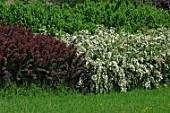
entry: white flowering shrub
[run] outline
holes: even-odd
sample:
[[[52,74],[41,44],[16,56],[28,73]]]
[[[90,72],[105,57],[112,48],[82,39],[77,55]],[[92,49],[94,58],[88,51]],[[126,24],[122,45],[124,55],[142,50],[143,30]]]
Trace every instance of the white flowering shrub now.
[[[129,34],[122,31],[121,33],[115,33],[114,27],[107,30],[103,28],[105,27],[100,26],[92,36],[88,31],[84,30],[78,33],[71,35],[67,34],[66,36],[61,37],[61,39],[66,41],[69,43],[74,43],[78,48],[80,52],[86,52],[86,57],[87,61],[86,65],[88,69],[87,73],[83,76],[79,83],[83,85],[91,79],[93,84],[90,84],[89,89],[91,91],[99,92],[100,93],[104,92],[108,92],[114,89],[119,89],[122,93],[133,88],[140,87],[144,87],[148,89],[155,87],[159,87],[159,83],[165,83],[169,82],[170,78],[170,62],[170,29],[166,29],[164,28],[156,30],[150,30],[144,34],[140,32],[133,34]]]

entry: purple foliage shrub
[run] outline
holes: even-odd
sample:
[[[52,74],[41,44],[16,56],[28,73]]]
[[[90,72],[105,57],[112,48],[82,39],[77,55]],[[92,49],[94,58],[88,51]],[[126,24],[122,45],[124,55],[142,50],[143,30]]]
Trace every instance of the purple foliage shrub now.
[[[0,28],[0,85],[3,85],[10,82],[15,82],[19,85],[34,83],[35,83],[41,86],[44,85],[49,84],[55,87],[57,87],[58,82],[61,82],[69,87],[74,90],[77,83],[82,73],[86,71],[85,66],[84,68],[85,61],[84,54],[82,54],[78,55],[76,49],[73,45],[68,45],[64,42],[60,40],[58,40],[50,36],[45,36],[47,35],[41,34],[33,35],[33,33],[31,29],[26,29],[20,26],[17,26],[5,25]]]
[[[161,8],[167,10],[170,14],[170,0],[143,0],[144,3],[149,3],[151,5],[155,6],[157,8]]]
[[[170,0],[157,0],[156,5],[157,8],[162,8],[170,12]]]

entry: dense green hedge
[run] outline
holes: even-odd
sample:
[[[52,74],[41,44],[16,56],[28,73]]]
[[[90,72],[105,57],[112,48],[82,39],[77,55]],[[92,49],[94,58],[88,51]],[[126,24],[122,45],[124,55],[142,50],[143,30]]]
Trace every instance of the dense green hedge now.
[[[92,32],[94,32],[96,28],[96,25],[100,25],[102,24],[107,27],[116,27],[118,31],[123,28],[129,32],[136,32],[144,27],[148,28],[169,27],[170,25],[169,20],[170,22],[170,14],[167,12],[162,10],[158,10],[155,8],[145,4],[143,4],[137,0],[135,1],[120,0],[116,0],[113,2],[86,2],[82,4],[78,4],[74,7],[72,7],[67,4],[62,4],[62,6],[56,5],[55,4],[51,5],[46,4],[42,4],[38,2],[33,4],[25,4],[21,2],[10,4],[6,4],[0,1],[0,20],[6,23],[11,24],[15,24],[19,23],[27,27],[32,28],[36,32],[45,32],[45,31],[49,34],[55,35],[55,33],[61,31],[71,33],[75,31],[79,31],[83,29],[87,29]]]

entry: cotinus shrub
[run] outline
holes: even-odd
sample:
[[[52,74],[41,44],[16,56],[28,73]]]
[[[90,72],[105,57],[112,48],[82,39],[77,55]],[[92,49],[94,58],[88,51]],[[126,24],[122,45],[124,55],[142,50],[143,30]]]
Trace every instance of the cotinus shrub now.
[[[152,1],[148,0],[143,0],[144,2],[149,3],[152,5],[156,6],[157,8],[161,8],[167,10],[170,14],[170,0],[150,0]],[[152,4],[152,2],[153,2],[153,3]]]
[[[162,8],[170,12],[170,0],[157,0],[156,5],[157,8]]]
[[[3,85],[8,84],[12,82],[16,82],[19,85],[34,83],[41,86],[44,85],[53,85],[55,88],[59,82],[61,82],[69,87],[73,89],[75,89],[76,84],[78,81],[80,76],[85,70],[84,64],[85,64],[84,54],[79,54],[78,56],[76,48],[72,45],[68,45],[64,42],[60,40],[56,40],[56,39],[50,36],[47,36],[43,34],[39,34],[33,35],[33,33],[31,29],[28,30],[20,26],[11,26],[5,25],[0,28],[0,85]]]

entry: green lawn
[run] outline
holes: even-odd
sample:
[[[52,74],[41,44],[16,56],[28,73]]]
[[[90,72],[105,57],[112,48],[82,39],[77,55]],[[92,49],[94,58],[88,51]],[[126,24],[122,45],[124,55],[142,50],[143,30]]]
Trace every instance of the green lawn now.
[[[170,113],[170,87],[164,88],[166,87],[158,89],[150,90],[135,90],[124,93],[113,92],[109,94],[99,94],[95,95],[89,94],[90,95],[74,94],[62,95],[58,96],[53,94],[41,93],[37,94],[36,96],[30,95],[25,96],[21,95],[5,94],[3,96],[3,92],[1,92],[0,99],[0,113],[145,113],[143,112],[150,113]]]

